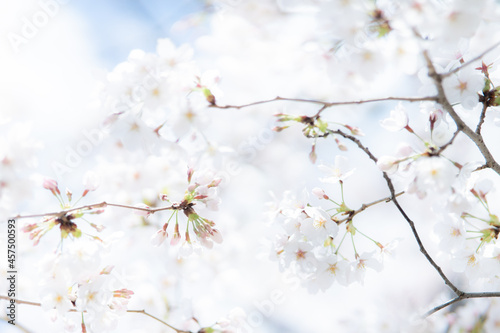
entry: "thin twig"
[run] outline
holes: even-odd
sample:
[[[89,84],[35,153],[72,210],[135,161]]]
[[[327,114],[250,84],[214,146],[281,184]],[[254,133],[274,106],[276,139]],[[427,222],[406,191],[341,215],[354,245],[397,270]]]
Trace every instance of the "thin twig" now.
[[[340,130],[332,130],[328,129],[326,133],[336,134],[341,136],[357,144],[357,146],[367,154],[369,158],[375,162],[376,164],[378,159],[371,153],[369,149],[362,144],[360,140],[355,137],[355,136],[347,134]]]
[[[448,77],[449,76],[459,71],[469,65],[480,59],[485,55],[493,50],[500,45],[500,41],[493,45],[477,56],[468,61],[464,63],[460,66],[446,73],[440,74],[442,78]]]
[[[136,313],[143,314],[158,321],[163,324],[170,328],[178,333],[191,333],[190,331],[186,331],[178,329],[170,325],[164,321],[150,314],[144,310],[127,310],[127,312],[132,313]]]
[[[277,96],[276,98],[260,101],[254,102],[242,105],[209,105],[213,108],[226,109],[240,109],[256,105],[274,102],[277,101],[281,101],[302,102],[306,103],[319,104],[323,106],[318,113],[318,114],[325,109],[334,106],[348,105],[369,103],[387,101],[406,101],[410,102],[431,101],[437,101],[437,96],[417,97],[390,97],[371,99],[354,101],[336,102],[328,102],[316,100],[309,99],[287,98]]]
[[[81,206],[80,207],[72,208],[64,210],[57,212],[53,212],[41,214],[25,215],[21,216],[21,215],[14,216],[13,219],[30,218],[38,217],[51,216],[51,215],[56,216],[63,216],[70,212],[80,210],[91,210],[93,209],[106,207],[107,203],[106,202],[102,202],[97,204]]]
[[[139,207],[126,205],[109,203],[105,202],[95,204],[87,205],[69,209],[56,212],[47,213],[30,215],[18,215],[12,218],[13,219],[29,218],[51,216],[64,216],[68,213],[75,211],[82,210],[90,210],[98,208],[103,208],[109,206],[129,209],[143,211],[153,214],[159,211],[170,210],[176,208],[173,206],[163,207],[157,208],[153,208]]]
[[[452,144],[460,132],[461,132],[458,128],[454,133],[452,137],[447,143],[440,147],[438,151],[437,150],[437,155],[441,154],[446,148]]]
[[[6,296],[0,295],[0,300],[5,300],[9,301],[14,300],[16,304],[24,304],[34,306],[41,306],[41,303],[34,302],[21,300],[13,298]]]
[[[425,313],[422,317],[424,318],[429,316],[438,311],[450,305],[462,300],[459,296],[457,296],[451,300],[433,308]]]
[[[277,97],[271,99],[259,101],[241,105],[225,105],[223,106],[215,104],[210,105],[209,107],[221,109],[240,109],[256,105],[270,103],[270,102],[281,101],[286,101],[301,102],[317,104],[319,104],[324,105],[328,103],[322,101],[305,99],[285,98],[277,96]]]
[[[360,213],[366,209],[372,206],[382,202],[390,202],[392,199],[392,197],[385,197],[387,198],[380,199],[367,204],[362,204],[360,208],[357,210],[349,212],[349,216],[339,221],[338,222],[338,223],[342,223],[352,219],[354,216]],[[404,191],[400,191],[402,192],[396,194],[396,197],[401,195],[405,193]]]
[[[433,259],[429,254],[423,244],[417,231],[414,223],[408,216],[397,200],[395,196],[395,192],[393,184],[388,175],[384,172],[383,174],[388,186],[392,196],[392,200],[400,212],[403,217],[407,222],[410,226],[410,227],[419,247],[420,251],[439,274],[447,286],[448,285],[455,293],[455,294],[459,296],[465,293],[457,288],[448,278],[444,273],[441,268]]]
[[[179,329],[176,328],[155,316],[147,312],[143,309],[144,310],[126,310],[126,312],[131,313],[139,313],[147,316],[158,321],[164,325],[177,332],[178,333],[192,333],[192,332]],[[22,304],[41,307],[41,303],[21,300],[17,299],[11,298],[7,296],[0,295],[0,300],[8,300],[6,301],[14,300],[16,304]],[[81,312],[76,309],[71,309],[67,311],[70,312]]]
[[[451,300],[440,305],[435,307],[424,314],[424,318],[452,304],[466,299],[475,298],[485,298],[500,297],[500,292],[473,292],[471,293],[464,293],[452,299]]]

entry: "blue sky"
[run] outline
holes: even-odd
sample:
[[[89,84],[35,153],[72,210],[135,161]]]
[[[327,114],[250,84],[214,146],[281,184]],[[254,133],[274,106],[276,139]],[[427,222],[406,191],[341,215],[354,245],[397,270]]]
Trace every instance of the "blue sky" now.
[[[116,64],[126,59],[130,50],[138,48],[148,51],[154,51],[157,39],[168,37],[178,44],[190,38],[189,34],[171,33],[172,25],[178,20],[203,9],[204,5],[202,0],[165,0],[161,1],[139,0],[86,0],[84,1],[73,1],[68,4],[81,15],[89,34],[95,44],[95,49],[98,55],[109,69],[113,68]]]

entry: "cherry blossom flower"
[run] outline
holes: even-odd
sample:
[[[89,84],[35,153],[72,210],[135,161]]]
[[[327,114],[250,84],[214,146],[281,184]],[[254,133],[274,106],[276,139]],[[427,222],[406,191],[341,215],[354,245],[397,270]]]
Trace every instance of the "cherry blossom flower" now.
[[[112,291],[110,291],[107,285],[109,278],[107,275],[99,275],[92,278],[78,287],[78,293],[75,305],[81,311],[86,311],[92,314],[96,314],[107,310],[107,305],[111,302],[113,295]]]
[[[285,267],[289,267],[292,262],[299,268],[301,272],[306,273],[312,273],[315,269],[316,258],[312,250],[314,248],[310,243],[301,241],[294,239],[290,239],[288,243],[284,246],[284,254],[283,258],[282,263]]]
[[[395,109],[391,110],[390,117],[380,121],[380,125],[387,130],[392,132],[396,132],[401,130],[408,126],[409,121],[407,116],[406,111],[402,103],[400,101]]]
[[[477,197],[484,201],[488,201],[486,199],[486,195],[492,190],[493,186],[491,179],[484,178],[476,181],[473,188],[471,190],[472,194]]]
[[[314,243],[322,244],[328,236],[333,238],[337,235],[338,231],[338,226],[330,217],[327,212],[326,212],[320,208],[314,207],[306,207],[305,210],[306,213],[309,217],[305,219],[301,222],[300,229],[301,233],[306,236],[306,238]]]
[[[152,236],[151,243],[155,246],[159,246],[168,238],[168,234],[166,230],[166,229],[168,226],[167,222],[163,227],[163,228],[157,231],[157,233]]]
[[[90,171],[85,174],[83,182],[85,189],[82,195],[83,198],[87,193],[91,191],[95,191],[99,186],[100,181],[99,176],[95,173]]]
[[[326,291],[334,282],[338,282],[342,285],[348,285],[348,278],[350,270],[350,264],[345,260],[341,259],[337,256],[328,256],[325,260],[321,260],[318,264],[316,278],[309,283],[310,288],[316,286],[320,291]],[[312,283],[314,286],[311,286]]]
[[[40,292],[42,308],[46,310],[56,309],[59,315],[63,316],[67,313],[69,309],[73,308],[73,304],[71,302],[70,293],[69,295],[70,286],[68,286],[68,281],[60,275],[58,275],[46,282],[41,289]]]
[[[383,265],[374,257],[373,252],[366,252],[358,255],[356,261],[351,263],[352,270],[349,275],[349,282],[356,282],[363,283],[367,268],[370,268],[376,271],[381,271]]]
[[[474,284],[476,282],[481,278],[484,277],[484,271],[482,263],[484,257],[473,248],[469,246],[467,246],[454,254],[451,260],[451,267],[453,271],[458,272],[464,272],[468,278],[470,284]]]
[[[322,164],[317,167],[321,170],[328,175],[324,178],[319,178],[322,182],[335,184],[346,179],[354,173],[354,169],[348,171],[348,160],[345,156],[337,155],[335,158],[335,163],[333,166],[329,166]]]
[[[434,228],[434,231],[437,236],[439,240],[439,244],[440,248],[444,251],[448,251],[455,252],[460,250],[464,248],[466,237],[466,232],[463,220],[454,215],[450,214],[443,218],[443,220],[437,223]]]
[[[469,110],[476,106],[479,102],[478,92],[481,91],[484,86],[484,78],[473,69],[471,68],[465,68],[455,74],[444,79],[443,86],[448,99],[451,104],[460,103],[465,109]]]
[[[439,157],[420,157],[415,164],[416,175],[414,180],[410,186],[409,191],[411,193],[416,193],[423,198],[429,190],[433,189],[441,193],[451,190],[452,185],[455,180],[458,173],[456,169],[451,162]]]
[[[400,159],[391,156],[387,156],[385,155],[380,157],[379,157],[377,161],[377,165],[380,169],[381,170],[390,174],[391,174],[397,171],[399,164]]]

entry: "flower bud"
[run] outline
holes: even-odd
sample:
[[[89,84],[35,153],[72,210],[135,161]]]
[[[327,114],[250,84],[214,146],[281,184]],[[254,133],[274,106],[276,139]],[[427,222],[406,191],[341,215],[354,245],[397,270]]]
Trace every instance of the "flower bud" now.
[[[54,195],[59,194],[60,194],[60,192],[58,188],[58,183],[54,179],[46,178],[45,178],[42,185],[44,188],[50,190]]]
[[[320,199],[329,199],[329,198],[325,193],[323,189],[319,188],[314,188],[313,190],[312,188],[312,193]]]

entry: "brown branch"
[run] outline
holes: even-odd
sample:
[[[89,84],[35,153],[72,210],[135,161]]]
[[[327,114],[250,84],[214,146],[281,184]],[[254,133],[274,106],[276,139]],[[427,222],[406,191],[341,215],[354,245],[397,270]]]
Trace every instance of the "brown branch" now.
[[[429,316],[438,311],[444,308],[461,300],[462,299],[458,296],[451,300],[433,308],[425,313],[422,317],[424,318]]]
[[[144,310],[126,310],[127,313],[139,313],[147,316],[158,321],[164,325],[175,331],[177,332],[175,333],[192,333],[192,332],[179,329],[176,328],[172,326],[164,321],[153,315],[152,315]],[[13,298],[11,298],[7,296],[0,295],[0,300],[8,300],[6,301],[14,300],[16,304],[22,304],[41,307],[41,303],[34,302],[21,300]],[[71,309],[67,311],[70,312],[81,312],[75,309]]]
[[[270,102],[281,101],[306,102],[305,103],[321,104],[322,105],[328,104],[328,103],[316,100],[303,99],[287,98],[283,98],[278,96],[272,99],[259,101],[246,104],[242,105],[228,105],[220,106],[222,105],[213,104],[209,105],[209,107],[221,109],[240,109],[256,105],[270,103]]]
[[[358,210],[354,210],[349,212],[349,216],[339,221],[338,222],[338,223],[342,223],[352,219],[354,216],[360,213],[366,209],[372,206],[382,202],[390,202],[392,199],[392,197],[385,197],[387,198],[380,199],[367,204],[362,204],[360,208]],[[406,193],[403,191],[396,194],[396,197]]]
[[[459,289],[450,281],[441,268],[433,259],[427,251],[421,240],[414,223],[408,216],[396,198],[400,193],[396,194],[393,184],[387,173],[383,172],[383,176],[387,184],[391,194],[389,198],[395,205],[403,217],[409,225],[419,247],[420,251],[438,273],[444,282],[457,296],[457,297],[428,311],[424,316],[428,316],[456,302],[466,299],[471,298],[500,297],[500,292],[486,292],[470,293],[464,292]],[[377,159],[368,148],[363,145],[360,140],[353,136],[345,133],[339,130],[334,131],[329,129],[329,133],[337,134],[353,142],[362,150],[376,163]],[[457,130],[454,135],[453,139],[456,137],[459,131]]]
[[[21,300],[13,298],[6,296],[0,295],[0,300],[8,300],[6,301],[14,300],[16,304],[23,304],[35,306],[41,306],[41,303],[34,302]]]
[[[109,203],[105,202],[95,204],[87,205],[69,209],[57,212],[53,212],[41,214],[27,215],[19,215],[12,217],[12,219],[31,218],[37,217],[52,216],[64,216],[68,213],[75,211],[82,210],[90,210],[98,208],[103,208],[109,206],[129,209],[143,211],[153,214],[159,211],[169,210],[176,209],[172,204],[172,206],[156,208],[152,208],[138,207],[126,205]]]
[[[367,154],[369,158],[375,162],[376,164],[378,159],[371,153],[369,149],[362,144],[360,140],[355,137],[355,136],[347,134],[340,130],[328,130],[328,132],[326,133],[337,134],[357,144],[357,146]]]
[[[464,293],[452,299],[451,300],[440,305],[435,307],[424,314],[424,318],[452,304],[466,299],[475,298],[485,298],[500,297],[500,292],[475,292],[473,293]]]
[[[419,247],[420,251],[439,274],[447,286],[448,285],[459,297],[465,293],[457,288],[448,278],[444,273],[441,268],[433,259],[429,254],[423,244],[417,231],[414,223],[408,216],[397,200],[395,196],[395,192],[393,184],[388,176],[384,171],[383,175],[386,181],[392,196],[392,200],[403,217],[406,220],[410,227]]]
[[[454,133],[452,137],[447,143],[440,147],[436,154],[438,155],[442,153],[446,148],[452,144],[460,132],[460,131],[458,128]]]
[[[190,331],[186,331],[178,329],[170,325],[164,321],[150,314],[144,310],[127,310],[127,312],[132,313],[137,313],[145,315],[160,322],[161,323],[166,326],[173,330],[174,330],[178,333],[191,333]]]
[[[481,128],[484,122],[488,105],[486,102],[483,102],[483,107],[480,116],[479,121],[476,128],[475,132],[477,135],[481,135]]]
[[[336,102],[328,102],[316,100],[309,99],[287,98],[278,96],[272,99],[254,102],[248,104],[240,105],[225,105],[223,106],[214,104],[209,106],[209,107],[221,109],[240,109],[256,105],[274,102],[277,101],[281,101],[302,102],[307,103],[318,104],[322,105],[322,107],[318,114],[325,109],[334,106],[348,105],[369,103],[387,101],[406,101],[410,102],[429,101],[437,101],[437,96],[419,97],[390,97],[371,99],[354,101]]]
[[[460,66],[446,73],[441,74],[441,77],[444,78],[449,76],[459,71],[465,67],[468,66],[476,61],[480,59],[485,55],[493,50],[500,45],[500,41],[487,49],[477,56],[468,61],[464,63]]]
[[[444,109],[448,112],[453,119],[457,127],[457,129],[467,135],[476,145],[482,154],[486,161],[485,165],[493,170],[500,175],[500,165],[495,160],[486,145],[481,135],[476,133],[469,127],[465,123],[456,112],[451,105],[446,97],[442,83],[443,79],[443,75],[437,73],[427,51],[425,50],[423,54],[427,63],[428,71],[429,71],[428,75],[433,79],[438,92],[438,97],[437,102],[442,105]]]
[[[391,194],[390,198],[409,225],[420,250],[427,260],[434,268],[438,273],[445,283],[447,285],[459,296],[463,295],[465,293],[458,289],[448,278],[444,273],[441,268],[433,259],[429,254],[426,249],[421,240],[418,232],[413,221],[409,217],[401,206],[396,198],[397,196],[392,182],[386,172],[383,172],[383,176],[386,182]],[[370,150],[361,143],[358,139],[351,135],[345,133],[339,130],[334,131],[329,131],[338,134],[351,141],[357,144],[359,148],[365,152],[376,164],[377,158],[372,154]]]

